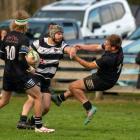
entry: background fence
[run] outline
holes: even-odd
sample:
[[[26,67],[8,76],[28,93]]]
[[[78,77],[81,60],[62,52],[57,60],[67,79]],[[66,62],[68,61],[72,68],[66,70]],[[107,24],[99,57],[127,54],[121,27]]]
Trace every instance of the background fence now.
[[[55,90],[59,91],[63,91],[67,90],[70,83],[75,80],[84,78],[85,77],[91,74],[91,70],[87,69],[86,69],[80,65],[80,64],[73,60],[71,60],[67,57],[69,56],[64,56],[64,59],[60,61],[60,63],[58,71],[57,71],[55,76],[52,81],[52,88]],[[123,67],[122,73],[120,76],[119,81],[124,81],[127,83],[129,83],[129,81],[137,81],[138,75],[135,71],[139,71],[139,67],[137,64],[126,63]],[[136,88],[136,85],[123,86],[117,85],[115,86],[109,90],[105,91],[96,92],[96,98],[101,98],[101,97],[103,94],[103,92],[108,92],[125,93],[129,93],[134,94],[132,93],[139,94],[140,92],[140,90]],[[2,80],[4,65],[4,63],[1,59],[0,62],[0,88],[2,85]],[[92,54],[80,54],[80,58],[81,57],[89,61],[92,61],[93,57]],[[97,59],[100,55],[96,55]]]

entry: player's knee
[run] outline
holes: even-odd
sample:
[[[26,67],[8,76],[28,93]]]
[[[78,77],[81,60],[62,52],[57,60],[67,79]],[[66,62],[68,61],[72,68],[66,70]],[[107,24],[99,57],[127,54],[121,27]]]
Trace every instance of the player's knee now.
[[[42,97],[42,96],[41,92],[36,92],[35,94],[34,92],[33,98],[36,99],[41,99]]]
[[[69,86],[69,90],[72,91],[75,89],[76,89],[76,85],[73,83],[72,82]]]
[[[28,99],[27,100],[28,102],[32,102],[34,100],[32,96],[31,95],[29,96],[28,94]]]
[[[34,99],[42,100],[42,98],[41,94],[40,95],[36,95],[35,94]]]
[[[50,109],[50,105],[52,104],[48,103],[48,100],[45,104],[44,102],[43,109],[43,111],[47,113],[47,111],[48,113]]]
[[[5,106],[5,105],[9,104],[9,100],[1,100],[1,106]]]

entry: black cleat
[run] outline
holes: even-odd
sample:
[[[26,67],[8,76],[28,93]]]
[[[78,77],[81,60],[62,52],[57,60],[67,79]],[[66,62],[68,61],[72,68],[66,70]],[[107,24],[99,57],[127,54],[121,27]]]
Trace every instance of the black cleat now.
[[[17,125],[17,128],[20,129],[27,129],[27,123],[25,122],[19,121]]]
[[[35,124],[32,124],[30,120],[30,119],[26,122],[19,121],[17,125],[17,128],[20,129],[35,129]]]
[[[27,123],[28,125],[28,129],[35,129],[35,123],[32,121],[30,120],[32,119],[28,119]]]
[[[57,106],[60,106],[62,102],[59,100],[57,95],[53,95],[52,94],[51,99]]]

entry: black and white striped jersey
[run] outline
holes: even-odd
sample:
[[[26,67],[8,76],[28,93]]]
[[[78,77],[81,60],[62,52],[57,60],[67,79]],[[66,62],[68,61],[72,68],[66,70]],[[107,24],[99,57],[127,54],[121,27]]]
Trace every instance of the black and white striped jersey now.
[[[40,63],[37,69],[36,70],[35,74],[45,78],[45,79],[49,79],[53,78],[58,68],[59,64],[59,60],[63,58],[64,50],[65,47],[68,46],[63,40],[59,45],[54,45],[56,46],[49,44],[48,43],[48,38],[42,38],[42,39],[34,41],[31,46],[33,49],[37,51],[39,55],[41,60],[40,59]]]

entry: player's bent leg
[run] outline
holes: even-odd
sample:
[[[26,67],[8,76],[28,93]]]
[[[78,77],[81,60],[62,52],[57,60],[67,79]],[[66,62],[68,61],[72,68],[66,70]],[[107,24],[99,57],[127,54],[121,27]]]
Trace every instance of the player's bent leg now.
[[[25,116],[28,116],[28,114],[32,108],[34,104],[34,99],[29,95],[28,94],[28,99],[26,101],[23,106],[22,113],[21,114]]]
[[[96,112],[96,107],[92,105],[85,95],[84,91],[86,90],[85,84],[83,80],[78,80],[70,84],[69,88],[72,93],[76,99],[80,101],[83,105],[83,106],[85,109],[87,113],[87,116],[84,122],[85,125],[87,125],[91,120],[93,116]]]
[[[40,90],[40,88],[39,87],[35,85],[35,86],[25,91],[28,93],[28,94],[34,98],[34,105],[35,119],[35,132],[48,133],[54,132],[55,131],[54,129],[50,129],[43,126],[42,123],[42,116],[41,118],[42,112],[42,96]]]
[[[51,105],[51,94],[49,93],[42,93],[43,95],[43,109],[42,116],[48,113]]]
[[[20,119],[17,124],[17,128],[20,129],[34,129],[34,125],[32,126],[29,120],[27,120],[28,113],[29,113],[32,108],[34,103],[34,99],[29,95],[28,94],[28,99],[26,101],[23,106],[22,112],[20,116]]]
[[[42,115],[46,115],[44,114],[48,113],[51,103],[51,94],[49,93],[42,93],[43,97],[43,110]],[[35,132],[43,132],[50,133],[55,131],[55,129],[49,128],[43,126],[42,128],[35,128]],[[32,128],[35,124],[34,125],[35,121],[35,118],[32,116],[29,122],[29,119],[28,122]]]
[[[35,115],[36,117],[40,117],[42,114],[42,95],[40,91],[40,88],[39,87],[35,85],[35,86],[27,90],[26,89],[27,94],[31,96],[34,100],[34,107]]]
[[[0,108],[1,108],[8,104],[12,94],[13,93],[8,91],[2,90],[1,95],[2,95],[0,101]]]
[[[78,80],[73,82],[69,85],[69,89],[70,91],[76,99],[82,103],[85,103],[87,100],[88,102],[88,100],[84,93],[85,89],[84,81],[82,80]]]
[[[42,98],[42,108],[43,112],[42,110],[42,116],[43,116],[48,113],[50,108],[51,102],[51,94],[49,93],[42,93],[43,97]],[[28,124],[33,128],[35,125],[35,120],[34,116],[31,116],[30,120],[29,118],[28,120]]]
[[[42,110],[42,116],[46,114],[47,113],[48,113],[51,103],[51,94],[49,93],[42,93],[43,97],[42,98],[42,108],[43,112]],[[33,128],[34,130],[35,124],[35,120],[34,116],[31,116],[30,120],[29,118],[28,120],[28,124],[32,130]]]
[[[42,111],[42,96],[40,90],[40,88],[39,87],[35,85],[36,86],[34,86],[31,88],[26,90],[27,94],[31,96],[34,100],[34,106],[35,120],[35,127],[40,128],[42,127],[42,121],[41,123],[42,117],[41,119]]]
[[[43,95],[43,109],[42,116],[48,113],[51,105],[51,94],[49,93],[42,93]],[[48,133],[56,131],[54,130],[56,129],[49,128],[47,128],[47,131]],[[36,129],[36,131],[37,131],[37,130]]]

